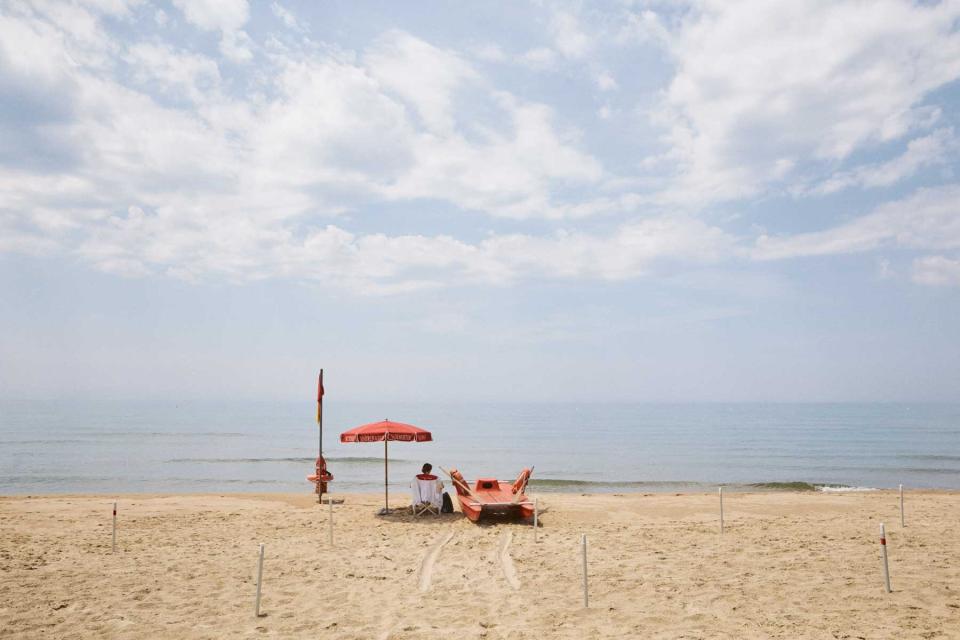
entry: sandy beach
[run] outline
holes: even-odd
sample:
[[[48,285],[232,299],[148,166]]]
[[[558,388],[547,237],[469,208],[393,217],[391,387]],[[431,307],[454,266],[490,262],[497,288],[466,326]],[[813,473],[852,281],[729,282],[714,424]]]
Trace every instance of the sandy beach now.
[[[375,515],[382,495],[346,495],[334,513],[334,547],[328,543],[328,511],[310,495],[120,495],[117,553],[111,553],[111,496],[6,497],[0,500],[0,638],[202,638],[247,637],[314,638],[960,638],[960,547],[955,526],[960,520],[960,495],[946,492],[907,492],[907,528],[900,527],[897,493],[739,493],[725,496],[725,532],[720,535],[716,494],[540,494],[542,514],[538,543],[529,524],[474,525],[459,514],[414,519],[404,512],[384,518]],[[880,521],[886,522],[893,593],[884,593],[878,531]],[[579,538],[588,534],[590,607],[583,609]],[[257,550],[262,541],[266,546],[260,619],[254,616]]]

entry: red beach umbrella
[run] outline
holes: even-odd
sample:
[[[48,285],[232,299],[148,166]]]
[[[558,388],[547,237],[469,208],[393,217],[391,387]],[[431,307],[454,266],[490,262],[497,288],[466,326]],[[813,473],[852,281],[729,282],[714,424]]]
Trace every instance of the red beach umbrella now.
[[[341,443],[370,442],[376,442],[383,441],[384,445],[385,478],[385,502],[384,513],[389,513],[388,496],[388,454],[387,445],[389,441],[414,442],[423,442],[432,441],[432,436],[429,431],[412,425],[387,420],[362,425],[341,433],[340,438]]]

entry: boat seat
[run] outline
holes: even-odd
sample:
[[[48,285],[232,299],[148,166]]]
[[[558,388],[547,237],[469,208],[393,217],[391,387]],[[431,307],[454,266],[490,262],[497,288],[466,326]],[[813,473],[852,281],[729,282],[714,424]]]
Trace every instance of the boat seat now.
[[[499,491],[500,486],[497,479],[489,478],[481,478],[476,481],[475,489],[478,491]]]

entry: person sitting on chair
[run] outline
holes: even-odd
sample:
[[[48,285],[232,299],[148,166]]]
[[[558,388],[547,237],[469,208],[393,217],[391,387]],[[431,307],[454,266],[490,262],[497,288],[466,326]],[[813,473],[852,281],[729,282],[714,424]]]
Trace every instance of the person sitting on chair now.
[[[416,480],[432,480],[437,481],[437,487],[438,493],[444,488],[444,484],[437,476],[432,474],[432,465],[429,463],[425,463],[422,467],[422,472],[416,476]]]
[[[442,504],[442,492],[443,484],[435,475],[431,474],[432,466],[428,462],[422,466],[422,473],[418,474],[411,483],[411,487],[413,495],[413,509],[414,515],[421,515],[426,512],[431,512],[439,515]]]

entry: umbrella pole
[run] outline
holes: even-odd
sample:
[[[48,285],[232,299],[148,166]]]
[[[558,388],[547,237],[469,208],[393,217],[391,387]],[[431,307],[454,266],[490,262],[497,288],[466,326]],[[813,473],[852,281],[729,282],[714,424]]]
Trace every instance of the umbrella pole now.
[[[387,449],[388,441],[386,435],[384,437],[385,473],[385,513],[389,513],[388,490],[388,447]]]

